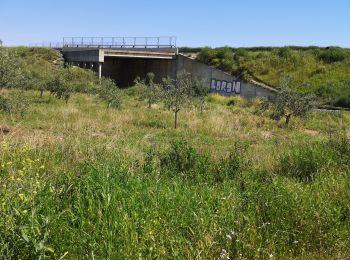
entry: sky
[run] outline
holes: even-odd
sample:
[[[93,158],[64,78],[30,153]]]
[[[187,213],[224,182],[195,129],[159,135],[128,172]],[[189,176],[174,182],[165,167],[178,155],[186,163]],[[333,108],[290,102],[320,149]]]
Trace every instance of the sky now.
[[[227,46],[238,47],[261,46],[282,46],[291,45],[310,46],[308,45],[350,47],[350,0],[263,0],[158,0],[45,0],[0,0],[0,39],[7,45],[27,45],[31,43],[36,43],[54,41],[62,41],[62,37],[121,36],[176,36],[178,46],[200,47],[207,46],[212,47]]]

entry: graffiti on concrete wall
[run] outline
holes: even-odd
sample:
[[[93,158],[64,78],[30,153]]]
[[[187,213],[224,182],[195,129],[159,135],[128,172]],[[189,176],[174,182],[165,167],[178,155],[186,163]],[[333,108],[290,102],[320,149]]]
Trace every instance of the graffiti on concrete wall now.
[[[231,80],[233,81],[217,80],[219,79],[212,78],[210,88],[211,92],[215,92],[225,94],[240,94],[241,92],[241,82],[239,81]]]

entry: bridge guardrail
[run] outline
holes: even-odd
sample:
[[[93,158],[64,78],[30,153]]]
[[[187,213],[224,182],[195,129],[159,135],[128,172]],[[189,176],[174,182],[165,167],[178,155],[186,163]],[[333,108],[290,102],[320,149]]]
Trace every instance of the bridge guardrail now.
[[[96,48],[176,48],[176,36],[165,36],[163,37],[63,37],[63,47],[73,47]]]

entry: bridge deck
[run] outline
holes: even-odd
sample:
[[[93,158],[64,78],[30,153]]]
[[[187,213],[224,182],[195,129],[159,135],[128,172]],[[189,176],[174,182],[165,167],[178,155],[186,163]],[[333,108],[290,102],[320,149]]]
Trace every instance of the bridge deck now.
[[[62,50],[67,61],[92,62],[90,61],[99,62],[103,62],[105,57],[128,58],[134,58],[157,59],[175,59],[178,53],[177,49],[171,48],[145,48],[141,49],[125,48],[112,49],[88,48],[64,47]]]

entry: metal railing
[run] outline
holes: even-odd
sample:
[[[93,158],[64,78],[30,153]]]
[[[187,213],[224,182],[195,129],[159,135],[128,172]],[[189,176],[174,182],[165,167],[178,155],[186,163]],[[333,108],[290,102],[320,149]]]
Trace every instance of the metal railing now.
[[[63,43],[61,42],[43,42],[39,43],[29,43],[29,47],[36,47],[51,48],[55,48],[59,49],[63,47]]]
[[[63,47],[72,47],[95,48],[176,48],[176,36],[164,36],[162,37],[63,37]]]

